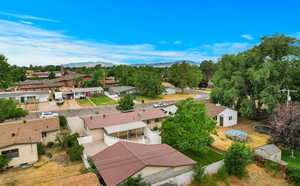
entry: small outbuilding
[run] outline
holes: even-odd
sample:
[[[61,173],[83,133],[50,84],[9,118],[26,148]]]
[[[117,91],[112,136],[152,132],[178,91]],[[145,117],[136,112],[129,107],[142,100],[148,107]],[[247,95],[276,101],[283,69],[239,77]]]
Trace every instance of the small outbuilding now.
[[[255,155],[271,161],[278,162],[278,164],[281,160],[281,151],[276,145],[272,144],[268,144],[255,148],[254,151]]]
[[[217,125],[223,127],[228,127],[233,126],[237,124],[238,116],[238,112],[228,107],[219,105],[220,104],[206,103],[206,105],[207,115],[216,120],[217,121]]]

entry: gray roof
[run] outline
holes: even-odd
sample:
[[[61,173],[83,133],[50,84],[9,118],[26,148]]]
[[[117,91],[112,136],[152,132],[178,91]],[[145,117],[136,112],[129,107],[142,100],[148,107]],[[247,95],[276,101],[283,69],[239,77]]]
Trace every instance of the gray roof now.
[[[129,86],[115,86],[117,87],[113,87],[109,88],[109,90],[115,92],[120,92],[118,93],[128,91],[135,89],[135,87]]]
[[[0,92],[0,98],[4,98],[15,97],[23,96],[38,95],[48,95],[49,93],[49,91],[27,91],[23,92]]]
[[[256,148],[255,150],[258,149],[265,151],[268,155],[272,155],[276,153],[281,152],[281,151],[276,145],[272,144],[266,144],[268,145],[264,145]]]

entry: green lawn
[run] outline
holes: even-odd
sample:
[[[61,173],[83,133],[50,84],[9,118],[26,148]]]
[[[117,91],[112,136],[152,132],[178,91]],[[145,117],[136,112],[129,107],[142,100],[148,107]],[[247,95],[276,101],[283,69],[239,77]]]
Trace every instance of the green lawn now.
[[[282,159],[288,163],[288,166],[299,169],[300,171],[300,151],[295,151],[295,158],[291,158],[290,155],[291,155],[291,151],[289,150],[283,150],[282,153]]]
[[[97,105],[107,105],[116,104],[117,102],[108,97],[103,95],[98,95],[100,96],[93,97],[89,99],[93,101],[91,102],[93,102]]]
[[[221,160],[224,159],[224,155],[216,152],[209,148],[209,149],[206,153],[202,153],[191,151],[185,151],[184,154],[186,155],[195,161],[196,161],[203,166],[208,165],[210,164]]]
[[[89,107],[93,106],[88,99],[76,99],[77,103],[81,106],[85,107]]]

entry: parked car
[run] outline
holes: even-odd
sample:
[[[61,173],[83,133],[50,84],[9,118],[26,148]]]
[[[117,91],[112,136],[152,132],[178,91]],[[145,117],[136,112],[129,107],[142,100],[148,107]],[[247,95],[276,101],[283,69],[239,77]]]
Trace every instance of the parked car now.
[[[48,112],[42,112],[40,116],[40,118],[45,118],[52,117],[56,117],[60,115],[58,113]]]
[[[158,107],[163,107],[167,106],[167,104],[163,102],[161,102],[153,104],[153,107],[157,108]]]

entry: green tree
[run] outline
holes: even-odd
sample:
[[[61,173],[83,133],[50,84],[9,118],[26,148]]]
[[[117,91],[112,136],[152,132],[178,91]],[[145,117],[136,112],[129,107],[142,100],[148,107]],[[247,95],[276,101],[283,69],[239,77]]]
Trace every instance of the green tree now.
[[[81,145],[79,145],[78,143],[72,146],[67,149],[67,153],[71,161],[74,161],[81,160],[81,156],[84,149],[85,148]]]
[[[213,138],[209,135],[215,130],[216,125],[216,121],[207,116],[205,107],[205,103],[197,103],[193,101],[193,99],[189,98],[177,104],[178,109],[174,117],[170,117],[163,121],[161,129],[162,142],[168,144],[174,148],[180,151],[192,150],[198,152],[203,152],[207,150],[207,145],[213,142]]]
[[[2,170],[6,167],[7,167],[11,159],[10,159],[3,155],[0,155],[0,170]]]
[[[183,93],[185,87],[198,87],[202,78],[202,73],[198,67],[196,66],[190,65],[189,63],[183,62],[182,63],[178,63],[174,64],[169,68],[167,76],[168,81],[177,87],[181,88]]]
[[[156,73],[154,72],[142,71],[137,73],[136,72],[135,79],[135,84],[134,82],[135,87],[139,90],[139,94],[143,96],[155,98],[156,97],[162,93],[164,89],[163,88],[161,85],[161,83],[160,76]]]
[[[101,86],[100,80],[104,78],[104,70],[100,69],[98,69],[93,73],[92,78],[91,80],[83,80],[82,85],[80,86],[85,87],[97,87]]]
[[[124,183],[120,184],[120,186],[150,186],[150,184],[144,181],[144,180],[141,176],[141,175],[136,176],[138,177],[131,177],[127,179]]]
[[[265,112],[272,113],[278,104],[285,100],[285,96],[278,91],[285,88],[296,88],[299,84],[297,76],[300,74],[299,65],[300,49],[299,42],[297,39],[278,34],[271,37],[266,37],[262,38],[262,42],[258,45],[244,52],[234,55],[224,55],[218,63],[218,69],[213,77],[214,88],[211,94],[211,97],[214,102],[218,102],[224,105],[238,109],[244,117],[252,118],[261,115],[266,115]]]
[[[119,99],[117,109],[122,111],[126,111],[134,109],[134,101],[133,103],[134,97],[131,95],[125,95]]]
[[[0,101],[0,122],[2,122],[7,119],[17,118],[26,116],[28,113],[27,111],[22,109],[23,108],[17,108],[17,106],[15,102],[11,100],[1,98]]]
[[[13,80],[10,66],[7,61],[7,58],[4,57],[6,56],[0,55],[0,89],[5,89],[11,86],[12,84],[13,86]]]
[[[54,79],[56,77],[55,73],[51,71],[48,76],[48,79]]]
[[[59,118],[60,128],[64,129],[67,128],[67,121],[65,116],[63,115],[59,115]]]
[[[37,146],[38,155],[44,155],[46,152],[44,144],[40,143],[38,143]]]
[[[252,157],[253,155],[250,148],[246,147],[245,144],[237,142],[236,142],[231,145],[231,147],[226,151],[225,156],[224,162],[225,164],[225,169],[228,173],[229,175],[233,175],[238,177],[241,178],[247,174],[246,166],[250,163],[251,163]]]
[[[203,61],[202,61],[200,65],[200,69],[203,73],[203,77],[204,75],[203,79],[206,81],[208,81],[212,79],[213,75],[217,69],[217,64],[210,60],[205,60]]]
[[[133,74],[137,73],[136,72],[136,69],[134,67],[127,65],[119,65],[111,68],[109,74],[110,75],[114,76],[118,80],[121,85],[128,86],[134,86],[134,79]]]

